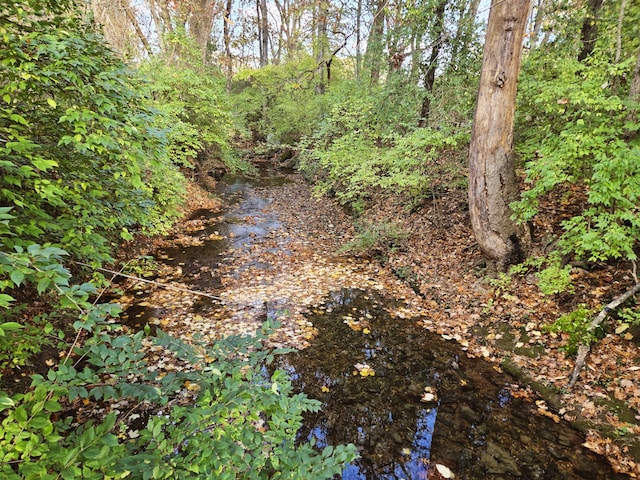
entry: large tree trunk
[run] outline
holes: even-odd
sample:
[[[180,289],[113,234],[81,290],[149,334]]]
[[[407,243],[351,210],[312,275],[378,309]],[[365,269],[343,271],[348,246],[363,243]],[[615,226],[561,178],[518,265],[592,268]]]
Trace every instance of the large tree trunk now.
[[[595,47],[598,33],[598,19],[603,2],[603,0],[588,0],[587,12],[583,21],[581,36],[582,48],[578,55],[578,60],[582,62],[591,55]]]
[[[268,22],[268,12],[266,0],[258,0],[257,6],[258,8],[258,23],[259,51],[260,59],[259,57],[260,67],[267,66],[269,57],[268,52],[269,33]]]
[[[361,75],[362,60],[361,47],[361,36],[362,14],[362,0],[357,0],[356,15],[356,43],[355,48],[356,70],[356,79],[359,80]]]
[[[384,0],[377,0],[376,7],[373,18],[373,23],[369,35],[365,54],[366,62],[369,66],[370,70],[371,85],[377,85],[379,82],[381,71],[383,48],[383,43],[385,20],[385,10],[387,2]]]
[[[492,266],[501,272],[509,265],[523,261],[530,244],[530,237],[527,228],[511,220],[512,211],[508,205],[519,197],[519,191],[513,156],[513,127],[518,73],[520,66],[523,37],[529,9],[529,0],[492,0],[487,28],[479,90],[469,156],[469,204],[471,221],[475,236],[481,250]]]
[[[636,102],[640,102],[640,47],[637,55],[637,59],[632,79],[631,84],[629,96],[632,101]]]
[[[208,48],[215,15],[215,0],[200,0],[190,5],[188,21],[189,31],[191,35],[199,46],[201,53],[202,63],[207,64]]]
[[[146,36],[143,32],[140,26],[136,16],[130,5],[128,0],[120,0],[120,3],[126,15],[149,56],[149,57],[153,56],[153,51],[149,42]]]
[[[231,86],[233,74],[233,59],[231,47],[231,19],[233,0],[226,0],[225,11],[223,21],[223,34],[225,53],[226,81],[226,89],[228,93],[231,91]]]
[[[320,95],[325,93],[327,77],[326,73],[330,66],[326,58],[328,46],[328,7],[327,3],[323,1],[319,1],[316,10],[315,8],[316,41],[314,45],[315,56],[318,67],[318,79],[316,83],[315,92]]]

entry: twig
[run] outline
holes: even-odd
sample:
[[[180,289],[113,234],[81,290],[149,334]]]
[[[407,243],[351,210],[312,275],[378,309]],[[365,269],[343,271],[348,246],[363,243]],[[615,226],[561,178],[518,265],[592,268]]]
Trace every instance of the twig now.
[[[640,291],[640,283],[637,283],[621,295],[617,297],[603,308],[600,312],[592,321],[589,325],[586,331],[589,334],[593,332],[604,320],[607,316],[619,306],[625,302],[639,291]],[[586,358],[590,350],[590,345],[587,343],[583,343],[579,348],[575,366],[568,385],[570,389],[575,385],[581,370],[585,364]],[[635,268],[634,270],[634,279],[635,277]]]
[[[172,285],[149,280],[131,275],[130,275],[99,267],[94,267],[88,264],[80,262],[75,262],[77,264],[115,275],[125,277],[133,280],[150,284],[165,288],[166,289],[207,297],[220,302],[223,302],[222,298],[202,292],[179,287]]]

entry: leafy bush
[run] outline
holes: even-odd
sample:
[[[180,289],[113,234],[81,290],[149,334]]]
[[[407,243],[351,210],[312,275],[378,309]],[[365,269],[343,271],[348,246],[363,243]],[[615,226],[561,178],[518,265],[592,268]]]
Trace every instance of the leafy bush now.
[[[303,411],[318,411],[320,403],[301,394],[294,394],[287,373],[277,370],[268,376],[265,369],[274,355],[261,349],[260,344],[272,330],[268,323],[255,337],[230,337],[210,347],[189,345],[161,333],[157,338],[145,338],[144,331],[133,335],[117,335],[117,326],[104,323],[107,314],[115,314],[115,306],[94,307],[81,299],[78,303],[93,320],[76,325],[90,331],[89,340],[74,353],[87,361],[82,371],[67,360],[45,377],[35,376],[32,391],[12,397],[0,392],[0,410],[5,410],[0,433],[0,474],[9,480],[28,478],[226,478],[231,479],[290,478],[331,478],[357,456],[354,446],[329,447],[318,453],[309,443],[296,444],[296,433],[301,424]],[[165,348],[190,365],[190,369],[161,376],[149,369],[141,349],[143,340]],[[105,416],[77,425],[61,413],[67,404],[77,399],[87,403],[101,401],[106,409]],[[139,431],[128,430],[126,417],[135,412],[135,406],[124,416],[118,416],[115,401],[120,405],[146,405],[148,417]]]
[[[281,65],[269,65],[258,70],[243,70],[234,76],[231,99],[235,111],[242,112],[242,121],[251,133],[254,140],[265,141],[275,144],[296,144],[303,136],[311,133],[322,116],[328,100],[324,95],[316,95],[314,72],[317,67],[315,60],[309,56],[303,56],[298,59],[289,61]]]
[[[556,333],[565,333],[569,335],[566,348],[567,353],[572,354],[576,353],[580,345],[584,344],[588,345],[593,341],[601,334],[601,330],[597,329],[591,333],[587,331],[593,311],[584,305],[580,305],[577,309],[561,317],[552,324],[544,328],[547,330]]]
[[[380,223],[364,222],[358,226],[359,231],[354,240],[347,243],[339,249],[338,253],[353,253],[366,254],[370,255],[395,249],[404,240],[409,236],[405,233],[397,223],[391,222]]]
[[[623,94],[622,81],[631,71],[635,60],[629,59],[618,64],[600,63],[595,58],[589,66],[575,61],[545,56],[543,52],[529,60],[529,70],[544,71],[544,78],[540,79],[531,74],[523,76],[520,88],[520,125],[521,139],[518,149],[524,159],[529,188],[512,207],[521,221],[529,221],[537,212],[539,198],[557,187],[571,185],[586,192],[587,203],[580,213],[562,223],[564,231],[558,245],[562,254],[572,253],[578,258],[594,261],[622,258],[635,261],[640,230],[640,138],[637,134],[640,125],[629,121],[630,109],[634,106],[618,94]]]
[[[132,74],[77,15],[63,14],[64,6],[46,12],[41,9],[48,3],[34,0],[16,0],[0,6],[0,44],[3,54],[0,71],[0,136],[2,143],[0,158],[0,203],[12,208],[4,243],[5,247],[25,246],[31,242],[63,244],[69,253],[88,260],[107,260],[114,232],[124,238],[130,238],[128,230],[137,229],[154,232],[164,229],[176,214],[180,200],[181,178],[167,157],[162,134],[150,128],[150,114],[144,107],[144,101],[131,78]]]
[[[227,103],[223,77],[215,68],[203,66],[197,62],[191,63],[183,61],[177,66],[162,57],[144,62],[140,68],[141,73],[153,80],[145,85],[148,97],[153,100],[150,105],[160,113],[154,119],[156,128],[166,134],[171,159],[175,164],[195,170],[198,175],[206,175],[216,168],[226,167],[229,171],[243,170],[248,167],[233,154],[230,143],[233,133],[233,120]],[[183,38],[174,36],[172,42],[187,42]]]
[[[377,192],[405,195],[410,207],[418,204],[425,198],[437,195],[439,191],[464,185],[465,165],[463,150],[469,140],[469,132],[465,130],[446,132],[429,129],[415,129],[405,135],[395,135],[384,138],[385,146],[378,146],[373,132],[367,124],[361,128],[353,127],[359,123],[361,114],[365,118],[372,107],[367,108],[363,101],[359,100],[349,105],[353,110],[336,109],[333,113],[336,123],[326,130],[328,136],[323,139],[327,146],[316,144],[314,149],[305,151],[300,167],[304,174],[318,183],[315,191],[320,194],[332,193],[343,205],[348,205],[358,213],[363,210],[370,195]],[[346,132],[330,140],[331,130]]]

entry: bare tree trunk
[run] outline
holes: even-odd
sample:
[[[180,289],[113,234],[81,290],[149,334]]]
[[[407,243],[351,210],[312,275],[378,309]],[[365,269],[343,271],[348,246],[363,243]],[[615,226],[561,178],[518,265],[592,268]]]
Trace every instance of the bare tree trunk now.
[[[631,124],[637,123],[638,111],[638,104],[640,104],[640,49],[639,47],[636,63],[631,81],[629,95],[629,99],[635,103],[631,105],[629,112],[627,116],[627,121]],[[630,142],[638,136],[638,130],[634,130],[627,133],[627,137]]]
[[[267,65],[269,57],[268,50],[269,39],[268,24],[268,12],[266,0],[257,0],[258,13],[259,55],[260,55],[259,62],[261,68]]]
[[[326,58],[328,45],[327,29],[328,15],[328,7],[325,1],[319,0],[317,8],[317,16],[316,20],[317,30],[315,49],[316,49],[316,60],[319,67],[319,79],[316,85],[315,90],[316,94],[325,94],[327,73],[330,68],[330,64]]]
[[[536,7],[535,17],[534,22],[531,43],[532,46],[536,46],[538,44],[541,27],[545,9],[545,0],[538,0]]]
[[[231,85],[233,74],[233,60],[231,48],[231,37],[230,28],[233,0],[226,0],[225,11],[223,21],[223,35],[225,52],[226,72],[226,88],[227,92],[231,92]]]
[[[624,18],[625,11],[627,0],[622,0],[620,7],[617,27],[617,31],[616,52],[615,59],[616,63],[620,61],[622,46],[622,29]]]
[[[359,80],[361,75],[362,62],[361,45],[361,36],[362,14],[362,0],[357,0],[356,17],[356,43],[355,47],[356,55],[356,79]]]
[[[150,57],[153,56],[153,51],[149,43],[138,22],[136,17],[129,4],[127,0],[120,0],[120,3],[125,12],[126,15],[144,47],[147,53]]]
[[[100,26],[101,31],[109,45],[117,52],[124,57],[130,56],[134,57],[139,54],[139,49],[135,46],[134,33],[131,27],[139,27],[133,16],[135,24],[130,20],[129,13],[131,13],[128,0],[120,0],[115,2],[108,0],[92,0],[85,4],[86,11],[90,10],[96,23]],[[141,31],[136,31],[144,47],[150,52],[150,48],[146,42],[146,38]]]
[[[373,86],[379,83],[382,58],[383,42],[385,19],[385,14],[386,0],[378,0],[376,4],[376,11],[374,12],[373,23],[369,36],[365,56],[370,67],[370,79]]]
[[[430,113],[431,101],[431,97],[435,81],[435,76],[438,64],[439,55],[444,41],[444,19],[446,6],[448,0],[440,0],[440,2],[436,7],[433,34],[434,39],[428,63],[423,65],[425,94],[422,104],[419,126],[424,127],[427,125]]]
[[[189,32],[201,50],[202,63],[206,64],[207,60],[209,43],[215,15],[215,0],[199,0],[197,3],[192,0],[193,6],[190,10],[188,17]]]
[[[640,47],[638,51],[637,59],[631,83],[629,97],[632,101],[636,102],[640,102]]]
[[[582,62],[591,55],[595,47],[598,33],[598,18],[604,0],[588,0],[587,12],[584,19],[581,34],[582,48],[578,55],[578,60]]]
[[[508,265],[523,261],[530,246],[530,236],[525,226],[516,224],[511,218],[512,212],[508,205],[519,197],[519,191],[513,156],[513,127],[518,74],[520,66],[523,37],[529,10],[529,0],[492,0],[487,28],[479,90],[469,155],[469,205],[472,227],[480,248],[492,267],[502,272]]]

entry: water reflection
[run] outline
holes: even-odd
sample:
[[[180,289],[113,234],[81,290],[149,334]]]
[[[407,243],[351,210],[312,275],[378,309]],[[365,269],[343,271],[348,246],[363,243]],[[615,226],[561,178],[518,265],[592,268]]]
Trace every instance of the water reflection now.
[[[288,371],[299,389],[323,402],[323,411],[307,415],[299,435],[301,439],[314,439],[319,448],[340,443],[355,443],[362,457],[344,468],[342,479],[426,479],[436,464],[447,465],[459,479],[492,479],[517,477],[531,479],[626,478],[616,474],[598,457],[580,446],[584,439],[566,423],[555,424],[550,418],[535,415],[531,404],[512,396],[508,385],[514,380],[498,373],[486,362],[467,358],[457,345],[425,331],[410,321],[390,317],[387,311],[391,301],[375,293],[352,289],[346,289],[335,293],[309,318],[320,331],[310,348],[282,357],[278,366]],[[437,394],[430,403],[425,403],[425,388]],[[370,375],[356,367],[366,365],[376,374]]]

